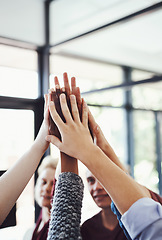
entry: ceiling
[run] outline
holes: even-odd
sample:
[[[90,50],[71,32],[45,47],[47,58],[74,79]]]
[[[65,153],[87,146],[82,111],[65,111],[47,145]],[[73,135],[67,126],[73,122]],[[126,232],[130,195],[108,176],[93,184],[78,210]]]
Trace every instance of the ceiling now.
[[[70,0],[56,0],[50,3],[50,46],[58,44],[58,46],[51,49],[51,52],[59,55],[75,57],[99,62],[110,63],[129,66],[159,73],[162,73],[162,30],[161,26],[162,20],[162,8],[141,15],[131,19],[111,26],[76,39],[63,44],[61,42],[99,27],[126,16],[157,3],[162,3],[162,1],[143,0]],[[0,0],[0,43],[12,39],[34,45],[38,47],[45,45],[44,0],[16,0],[12,1],[8,0]]]

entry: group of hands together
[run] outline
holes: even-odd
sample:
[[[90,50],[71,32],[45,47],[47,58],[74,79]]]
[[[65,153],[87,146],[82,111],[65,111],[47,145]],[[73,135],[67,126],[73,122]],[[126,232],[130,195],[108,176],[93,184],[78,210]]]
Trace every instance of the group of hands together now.
[[[64,73],[63,76],[64,83],[64,87],[60,87],[59,81],[57,77],[54,78],[55,87],[49,90],[48,94],[45,95],[44,120],[39,133],[36,140],[42,139],[41,144],[43,144],[44,152],[49,147],[49,143],[54,144],[60,151],[65,153],[70,156],[75,158],[80,159],[84,158],[84,153],[90,150],[90,148],[94,146],[94,140],[102,150],[102,146],[106,140],[101,130],[96,122],[87,105],[83,98],[81,98],[80,89],[76,85],[76,81],[75,77],[71,77],[71,88],[70,86],[67,73]]]

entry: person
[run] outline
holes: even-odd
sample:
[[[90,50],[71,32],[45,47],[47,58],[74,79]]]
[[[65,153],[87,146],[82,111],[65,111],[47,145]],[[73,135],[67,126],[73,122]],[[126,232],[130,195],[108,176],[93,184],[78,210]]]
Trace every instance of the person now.
[[[125,240],[127,239],[123,232],[123,231],[119,225],[116,215],[112,212],[111,207],[111,199],[103,187],[91,172],[87,169],[86,176],[89,191],[94,201],[101,210],[100,212],[84,222],[81,227],[81,231],[82,239],[85,240],[93,239],[94,240]]]
[[[104,136],[104,135],[101,129],[97,123],[96,124],[95,120],[90,112],[89,111],[89,116],[90,122],[94,131],[93,132],[95,140],[96,143],[109,158],[127,174],[129,173],[127,171],[121,162],[119,160],[114,151]],[[154,200],[158,202],[162,205],[162,197],[158,194],[150,190],[139,184],[139,188],[140,186],[143,190],[144,191],[149,191],[148,193],[150,197]],[[119,223],[123,230],[127,238],[127,239],[131,239],[128,233],[124,227],[120,219],[121,219],[121,215],[119,213],[117,209],[113,203],[111,203],[111,207],[113,211],[117,216],[119,221]],[[101,237],[104,231],[104,229],[101,230],[103,231],[98,231],[99,238],[97,239],[102,239],[102,237]],[[89,231],[88,227],[87,227],[83,234],[86,235],[86,232],[89,233]],[[97,178],[95,181],[95,176],[91,181],[97,182]],[[89,176],[91,177],[93,176],[91,172],[89,171],[91,175]],[[103,188],[99,183],[99,186],[101,186],[101,190]],[[88,178],[87,179],[88,181]],[[108,237],[107,238],[108,240]]]
[[[92,172],[108,192],[122,216],[122,221],[124,224],[132,239],[160,239],[162,235],[162,206],[158,203],[151,199],[149,192],[145,187],[145,189],[138,184],[127,174],[113,162],[111,160],[98,146],[93,143],[88,126],[88,109],[86,104],[83,99],[83,103],[82,122],[80,119],[75,96],[71,94],[70,98],[72,111],[72,117],[68,108],[65,94],[61,94],[60,97],[61,108],[66,121],[65,122],[61,119],[56,110],[53,102],[49,102],[50,113],[61,134],[61,140],[55,136],[47,135],[46,140],[52,143],[59,148],[62,152],[78,159]],[[150,210],[151,216],[149,213]]]
[[[42,157],[49,146],[49,142],[45,140],[46,135],[49,134],[49,110],[47,104],[48,106],[48,96],[49,95],[45,94],[45,98],[44,119],[41,126],[41,127],[37,136],[33,143],[26,153],[8,170],[0,177],[0,188],[1,192],[0,197],[0,224],[2,224],[18,198],[25,187],[34,173]]]
[[[61,167],[61,172],[56,183],[56,187],[53,201],[52,205],[50,222],[48,236],[47,240],[60,239],[68,240],[71,239],[81,239],[80,227],[81,215],[81,211],[83,195],[83,188],[84,188],[82,180],[78,175],[78,163],[77,159],[70,156],[60,151]],[[61,89],[57,77],[55,77],[55,104],[57,104],[57,111],[61,117],[61,108],[59,108],[58,99],[59,96],[62,91],[66,93],[67,100],[71,93],[71,92],[77,96],[78,96],[78,101],[81,105],[81,99],[79,98],[80,94],[79,90],[76,86],[75,78],[71,79],[72,92],[69,85],[67,73],[63,73],[64,84],[65,88]],[[51,95],[54,90],[52,89],[49,94]],[[59,134],[55,131],[58,137],[60,138]],[[53,128],[56,127],[52,124]],[[50,128],[52,133],[53,129]]]
[[[41,210],[34,230],[32,236],[32,240],[37,240],[41,239],[42,240],[46,240],[49,226],[50,212],[51,208],[52,194],[53,186],[55,186],[55,173],[58,161],[58,159],[56,159],[51,156],[46,156],[43,160],[41,164],[38,169],[38,178],[35,187],[35,197],[36,201],[41,208]]]

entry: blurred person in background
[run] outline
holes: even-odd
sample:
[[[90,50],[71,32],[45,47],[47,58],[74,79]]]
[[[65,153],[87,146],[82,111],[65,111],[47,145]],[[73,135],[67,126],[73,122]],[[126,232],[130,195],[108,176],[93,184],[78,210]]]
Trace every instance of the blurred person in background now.
[[[52,197],[53,195],[55,183],[55,174],[58,161],[57,157],[56,159],[51,156],[46,156],[43,160],[41,164],[38,169],[38,177],[35,188],[35,199],[38,204],[41,208],[41,210],[34,229],[35,230],[31,229],[27,231],[24,237],[24,240],[46,240],[48,232],[50,215]]]
[[[91,218],[85,221],[81,227],[81,231],[82,239],[85,240],[93,239],[94,240],[125,240],[127,239],[123,231],[119,225],[116,215],[112,212],[111,207],[111,199],[103,187],[91,172],[87,169],[86,175],[88,186],[89,191],[94,201],[101,210],[98,214],[95,215]]]

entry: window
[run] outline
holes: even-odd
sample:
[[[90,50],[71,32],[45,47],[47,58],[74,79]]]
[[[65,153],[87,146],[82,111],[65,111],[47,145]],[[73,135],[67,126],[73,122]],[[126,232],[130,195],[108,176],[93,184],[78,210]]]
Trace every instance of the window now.
[[[155,121],[153,112],[145,111],[134,111],[134,130],[135,152],[135,166],[134,171],[135,179],[139,182],[145,186],[146,186],[152,190],[158,192],[158,176],[156,159],[155,130]]]
[[[32,143],[34,139],[34,115],[33,111],[29,110],[20,110],[4,109],[0,109],[0,131],[1,135],[0,142],[0,170],[6,170],[12,166],[27,150]],[[17,209],[16,213],[17,227],[19,227],[21,231],[30,227],[34,224],[34,179],[32,178],[23,192],[17,201]]]
[[[33,99],[38,97],[38,84],[37,63],[37,55],[35,51],[27,50],[19,48],[1,45],[0,46],[0,57],[1,55],[0,62],[0,95],[3,96],[17,97],[26,98],[33,98]]]

